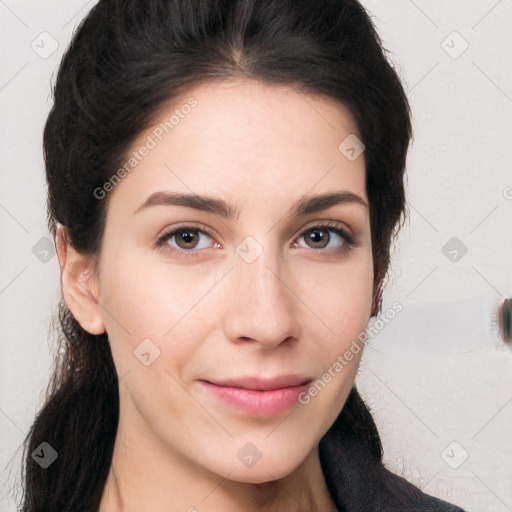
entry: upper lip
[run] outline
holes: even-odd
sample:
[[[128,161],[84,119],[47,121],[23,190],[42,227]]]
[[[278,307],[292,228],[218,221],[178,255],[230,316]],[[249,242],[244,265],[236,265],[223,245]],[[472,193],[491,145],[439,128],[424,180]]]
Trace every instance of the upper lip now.
[[[307,384],[312,381],[312,378],[304,375],[283,375],[265,379],[257,376],[248,376],[229,379],[213,380],[207,380],[206,382],[223,387],[232,387],[241,388],[249,390],[262,391],[268,391],[299,386]]]

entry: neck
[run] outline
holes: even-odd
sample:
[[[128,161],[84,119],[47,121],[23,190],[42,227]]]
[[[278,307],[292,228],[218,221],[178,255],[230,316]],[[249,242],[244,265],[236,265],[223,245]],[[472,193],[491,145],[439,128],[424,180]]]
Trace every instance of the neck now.
[[[192,512],[238,512],[242,509],[246,512],[297,512],[306,510],[328,512],[337,510],[324,481],[317,445],[302,463],[291,473],[280,479],[258,484],[233,481],[216,474],[184,457],[154,438],[140,415],[136,420],[124,421],[122,406],[111,466],[100,502],[99,512],[133,512],[143,510],[155,512],[183,511]]]

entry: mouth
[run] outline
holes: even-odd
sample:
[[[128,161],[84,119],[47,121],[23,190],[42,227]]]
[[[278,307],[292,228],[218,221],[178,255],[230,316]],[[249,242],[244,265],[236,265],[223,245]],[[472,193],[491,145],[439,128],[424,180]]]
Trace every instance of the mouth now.
[[[214,381],[200,380],[201,384],[205,387],[214,398],[240,411],[257,416],[272,416],[283,412],[289,409],[298,402],[299,395],[307,390],[313,378],[302,375],[283,375],[267,379],[263,379],[259,377],[242,377]]]

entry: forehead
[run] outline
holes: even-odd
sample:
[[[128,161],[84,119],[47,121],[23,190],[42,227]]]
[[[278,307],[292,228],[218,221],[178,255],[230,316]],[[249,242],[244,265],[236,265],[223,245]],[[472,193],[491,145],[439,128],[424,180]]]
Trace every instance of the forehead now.
[[[338,147],[349,136],[359,135],[356,124],[347,108],[333,99],[305,94],[290,86],[273,86],[251,81],[236,81],[205,83],[192,88],[161,107],[150,126],[140,135],[127,153],[127,158],[143,146],[152,146],[142,159],[136,161],[114,192],[112,201],[121,194],[129,201],[162,190],[176,190],[237,198],[237,203],[261,200],[295,201],[300,195],[320,189],[324,191],[342,186],[366,199],[365,182],[364,155],[350,162]]]
[[[331,98],[305,93],[292,86],[279,86],[266,84],[252,80],[233,80],[201,84],[174,99],[160,109],[160,115],[155,124],[164,123],[169,119],[169,113],[184,107],[194,98],[196,106],[180,119],[181,130],[189,133],[199,127],[199,134],[203,139],[212,138],[236,141],[238,149],[244,140],[253,147],[259,142],[267,145],[271,148],[291,143],[328,149],[337,148],[339,137],[344,133],[359,134],[357,125],[350,112],[342,103]],[[175,134],[173,129],[173,135],[179,135],[179,129]]]

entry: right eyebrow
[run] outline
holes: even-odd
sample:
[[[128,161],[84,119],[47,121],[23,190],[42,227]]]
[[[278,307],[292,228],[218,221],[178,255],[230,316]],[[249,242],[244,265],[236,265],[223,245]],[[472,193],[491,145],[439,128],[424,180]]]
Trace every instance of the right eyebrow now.
[[[215,214],[222,217],[231,219],[239,216],[240,209],[233,206],[221,199],[200,195],[194,193],[168,192],[158,191],[150,195],[134,212],[135,214],[144,209],[153,206],[179,206],[186,207]]]

